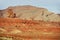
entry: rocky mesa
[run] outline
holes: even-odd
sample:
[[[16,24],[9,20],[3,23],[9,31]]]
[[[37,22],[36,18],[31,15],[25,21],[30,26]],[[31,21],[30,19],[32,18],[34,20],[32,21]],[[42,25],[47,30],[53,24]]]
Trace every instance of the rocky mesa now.
[[[48,9],[36,7],[35,6],[31,6],[27,5],[29,6],[15,6],[9,7],[3,10],[0,10],[0,40],[60,40],[60,16],[59,15],[52,12],[48,11]]]
[[[53,22],[57,21],[55,22],[60,22],[60,16],[52,12],[48,11],[48,9],[44,8],[34,7],[36,6],[25,5],[27,6],[12,6],[0,11],[0,17],[5,18],[18,18],[28,20],[38,20],[51,21],[55,21]]]

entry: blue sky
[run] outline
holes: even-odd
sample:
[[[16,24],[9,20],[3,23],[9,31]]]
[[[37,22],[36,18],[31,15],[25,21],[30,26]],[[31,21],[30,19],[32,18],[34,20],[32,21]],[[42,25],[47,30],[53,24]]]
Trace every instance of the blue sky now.
[[[40,7],[46,8],[51,11],[58,13],[60,13],[60,0],[0,0],[0,9],[4,9],[10,6],[14,6],[18,5],[16,6],[21,5],[30,5]]]

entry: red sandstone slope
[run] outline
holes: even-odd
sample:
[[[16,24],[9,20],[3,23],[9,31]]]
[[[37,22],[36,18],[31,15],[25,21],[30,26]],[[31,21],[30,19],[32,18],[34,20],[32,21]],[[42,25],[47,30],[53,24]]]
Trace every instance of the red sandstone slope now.
[[[13,37],[13,40],[17,39],[15,40],[19,40],[23,39],[21,40],[25,39],[23,40],[27,39],[26,40],[32,39],[30,40],[37,39],[41,40],[39,39],[44,40],[60,40],[60,23],[56,22],[51,22],[39,21],[33,20],[35,21],[31,20],[23,20],[16,18],[0,18],[0,36],[11,37]],[[20,39],[20,38],[21,38],[22,39]]]
[[[52,12],[51,12],[44,8],[40,8],[32,6],[17,6],[13,7],[10,7],[4,10],[0,10],[0,40],[60,40],[60,16],[56,14],[55,14]],[[42,21],[41,22],[41,20],[42,20]]]

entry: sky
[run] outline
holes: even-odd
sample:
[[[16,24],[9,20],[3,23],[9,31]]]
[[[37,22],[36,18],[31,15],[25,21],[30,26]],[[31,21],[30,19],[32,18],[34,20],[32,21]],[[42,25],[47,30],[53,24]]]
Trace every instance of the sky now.
[[[28,5],[32,5],[33,6],[46,8],[50,11],[58,13],[60,13],[60,0],[0,0],[0,10],[5,9],[10,6],[15,6]]]

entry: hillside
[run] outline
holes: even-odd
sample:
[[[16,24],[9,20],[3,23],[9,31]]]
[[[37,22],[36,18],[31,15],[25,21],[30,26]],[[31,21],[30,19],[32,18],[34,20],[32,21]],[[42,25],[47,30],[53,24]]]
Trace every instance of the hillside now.
[[[0,10],[0,40],[60,40],[60,15],[59,17],[60,14],[56,14],[52,12],[48,11],[49,10],[45,8],[41,8],[33,6],[25,5],[27,6],[12,6],[7,8],[3,10]]]
[[[51,22],[39,21],[25,20],[23,20],[15,18],[0,18],[0,37],[6,38],[9,39],[7,38],[12,38],[12,40],[24,40],[22,39],[26,40],[30,40],[28,39],[34,40],[34,39],[38,40],[42,39],[40,40],[59,40],[60,38],[60,34],[59,36],[60,32],[60,23],[56,22]]]
[[[48,11],[48,9],[44,8],[34,7],[36,6],[25,5],[27,6],[13,6],[9,7],[6,9],[2,10],[2,14],[3,14],[2,18],[17,18],[29,20],[38,20],[49,21],[53,21],[60,22],[60,16],[52,12]],[[0,13],[0,15],[1,15],[1,14]]]

